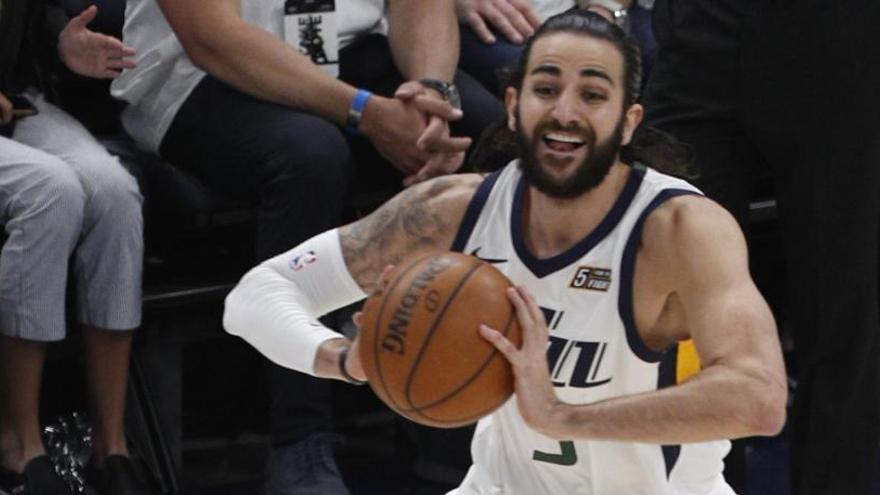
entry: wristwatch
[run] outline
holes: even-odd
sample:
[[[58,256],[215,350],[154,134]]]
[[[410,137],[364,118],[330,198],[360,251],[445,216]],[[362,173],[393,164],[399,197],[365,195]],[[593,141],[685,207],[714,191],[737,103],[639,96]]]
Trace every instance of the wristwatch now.
[[[593,6],[602,8],[610,12],[616,25],[625,28],[628,20],[628,14],[626,8],[619,2],[615,0],[578,0],[577,3],[579,8],[585,9]]]
[[[447,102],[456,109],[461,109],[461,101],[459,92],[457,86],[452,82],[448,82],[436,79],[427,78],[419,79],[419,83],[428,88],[438,91]]]

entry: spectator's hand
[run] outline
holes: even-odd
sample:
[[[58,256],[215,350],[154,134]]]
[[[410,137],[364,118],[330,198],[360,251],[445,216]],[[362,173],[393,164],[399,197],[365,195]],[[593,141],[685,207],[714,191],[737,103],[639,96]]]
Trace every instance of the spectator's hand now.
[[[429,122],[415,144],[419,150],[430,153],[430,157],[423,167],[416,173],[404,178],[404,185],[408,186],[441,175],[452,173],[459,169],[464,160],[464,153],[471,144],[471,139],[467,137],[450,137],[449,121],[459,120],[463,115],[460,109],[455,108],[436,91],[426,87],[415,81],[409,81],[400,86],[395,94],[396,98],[407,103],[420,111]]]
[[[423,113],[418,110],[413,106],[394,98],[385,98],[374,94],[368,102],[364,110],[359,128],[361,133],[367,137],[382,157],[407,176],[414,174],[420,170],[430,157],[429,153],[418,149],[416,144],[420,136],[425,129],[428,122]]]
[[[97,7],[92,5],[76,17],[72,18],[59,36],[58,47],[59,54],[62,60],[69,69],[78,74],[96,78],[115,78],[119,76],[122,70],[135,67],[135,63],[132,58],[135,54],[135,49],[125,46],[119,39],[92,31],[86,27],[95,17],[97,13]]]
[[[460,22],[468,25],[483,42],[489,44],[495,43],[496,39],[487,25],[487,21],[510,41],[517,44],[523,43],[526,39],[534,34],[534,30],[541,24],[541,20],[530,4],[528,0],[456,0],[456,12]]]
[[[11,103],[5,96],[1,91],[0,93],[0,125],[4,125],[9,123],[12,119],[12,115],[13,107]]]
[[[429,123],[415,145],[422,151],[433,152],[457,153],[466,151],[471,143],[471,139],[466,137],[450,137],[448,123],[462,118],[464,112],[455,108],[448,102],[435,90],[424,86],[416,81],[410,81],[401,85],[395,93],[396,98],[414,107],[420,111]]]

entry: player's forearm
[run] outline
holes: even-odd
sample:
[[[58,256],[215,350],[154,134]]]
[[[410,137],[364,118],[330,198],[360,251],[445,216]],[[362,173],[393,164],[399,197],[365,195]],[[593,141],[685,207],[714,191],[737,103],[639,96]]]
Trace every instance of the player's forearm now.
[[[454,75],[459,55],[459,30],[453,0],[394,0],[389,3],[389,40],[394,58],[398,68],[407,80],[416,80],[422,78],[432,78],[451,81]]]
[[[704,370],[690,381],[658,391],[622,397],[587,405],[558,404],[548,416],[545,433],[559,439],[589,439],[664,444],[676,444],[760,435],[774,435],[782,428],[785,418],[786,389],[784,385],[758,375],[747,375],[718,365]]]
[[[335,230],[312,238],[295,248],[262,263],[247,273],[226,298],[223,325],[229,333],[240,336],[273,362],[285,367],[313,375],[328,376],[321,351],[328,340],[341,339],[342,335],[321,325],[317,320],[321,316],[363,298],[364,294],[348,273],[340,249],[338,235]]]
[[[238,19],[224,21],[225,25],[212,26],[213,31],[206,34],[207,28],[188,37],[181,38],[189,56],[195,64],[215,77],[243,92],[261,99],[322,116],[338,124],[344,124],[348,110],[356,92],[354,88],[325,73],[305,56],[286,43],[267,32]]]

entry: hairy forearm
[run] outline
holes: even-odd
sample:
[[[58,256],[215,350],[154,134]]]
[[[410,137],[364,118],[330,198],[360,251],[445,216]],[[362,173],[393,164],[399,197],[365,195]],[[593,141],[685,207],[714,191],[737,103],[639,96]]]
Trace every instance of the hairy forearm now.
[[[748,436],[776,434],[784,422],[786,389],[784,384],[776,383],[760,376],[750,376],[718,366],[705,369],[690,381],[658,391],[621,397],[587,405],[557,404],[548,415],[545,433],[560,439],[590,439],[665,444],[687,443]]]
[[[393,56],[398,68],[406,79],[432,78],[451,81],[454,75],[459,55],[459,29],[453,1],[449,0],[394,0],[389,3],[389,19],[390,23],[389,40]]]
[[[196,32],[190,36],[180,36],[188,53],[195,64],[207,72],[239,90],[258,98],[319,115],[339,124],[344,122],[356,89],[326,74],[306,57],[280,39],[235,17],[205,28],[205,33]]]

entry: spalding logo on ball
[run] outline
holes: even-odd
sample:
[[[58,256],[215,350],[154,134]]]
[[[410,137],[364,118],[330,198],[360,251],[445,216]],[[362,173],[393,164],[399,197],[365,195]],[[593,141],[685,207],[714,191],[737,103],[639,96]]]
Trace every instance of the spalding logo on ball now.
[[[521,341],[521,332],[514,309],[505,292],[512,283],[494,267],[473,257],[451,251],[420,257],[395,269],[386,288],[371,295],[364,305],[360,341],[360,358],[372,389],[392,410],[416,422],[431,426],[450,428],[472,423],[501,406],[513,392],[513,376],[509,363],[491,344],[479,335],[479,324],[485,324],[501,332],[519,348]]]

